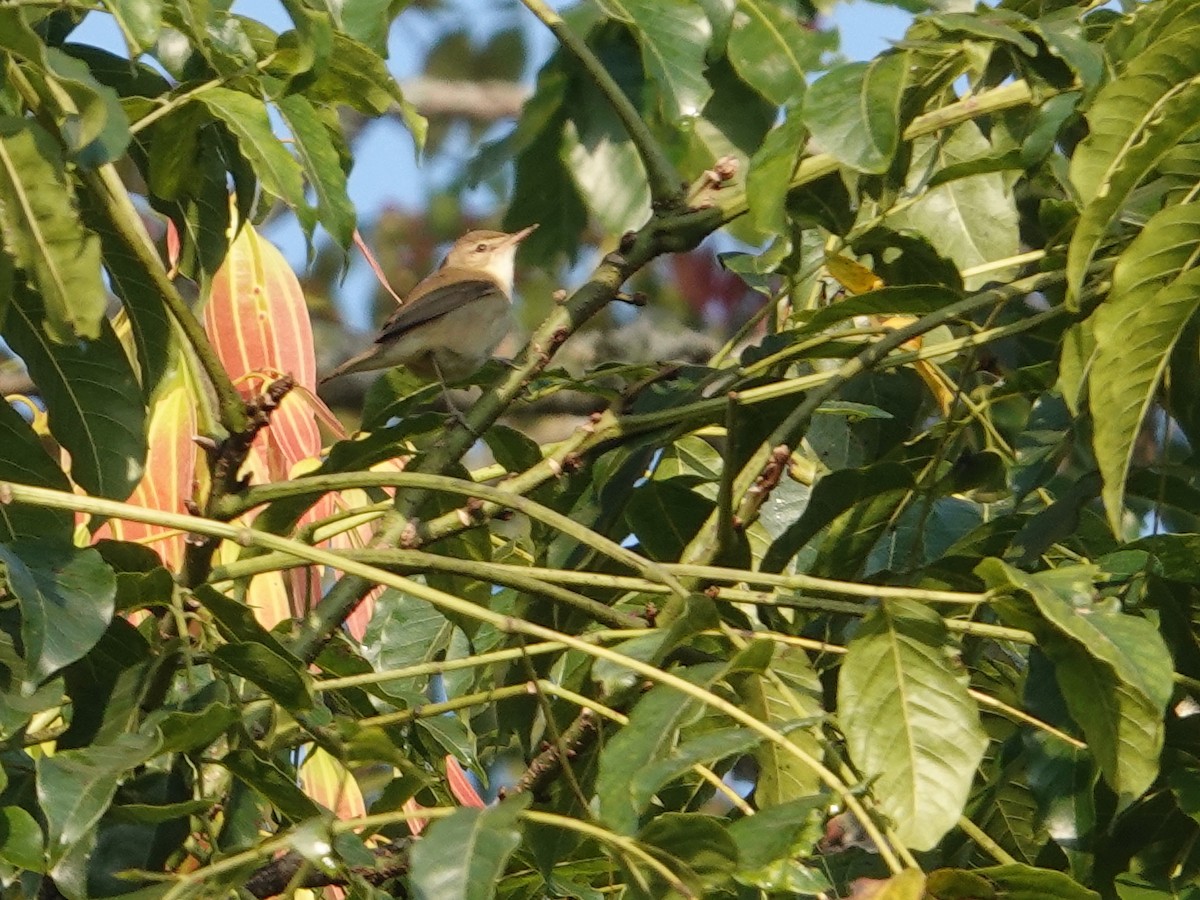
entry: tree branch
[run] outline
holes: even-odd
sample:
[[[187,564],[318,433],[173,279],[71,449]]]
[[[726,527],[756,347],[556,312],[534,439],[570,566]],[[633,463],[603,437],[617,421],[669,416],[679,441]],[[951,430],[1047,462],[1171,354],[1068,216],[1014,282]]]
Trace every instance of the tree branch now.
[[[426,118],[445,117],[458,117],[485,123],[518,116],[531,91],[525,86],[515,82],[493,80],[475,81],[421,77],[404,81],[401,86],[405,98]]]
[[[605,95],[635,146],[646,168],[652,198],[657,208],[676,211],[683,207],[683,184],[677,171],[650,132],[642,116],[582,38],[575,34],[561,17],[542,0],[521,0],[524,6],[552,32],[566,51],[572,55],[586,71],[598,89]]]

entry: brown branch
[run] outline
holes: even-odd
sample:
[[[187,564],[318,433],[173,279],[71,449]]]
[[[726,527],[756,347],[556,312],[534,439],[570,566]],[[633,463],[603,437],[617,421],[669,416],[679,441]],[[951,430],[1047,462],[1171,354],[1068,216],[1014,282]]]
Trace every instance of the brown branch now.
[[[348,875],[331,874],[315,871],[297,877],[308,862],[297,852],[290,852],[256,870],[246,881],[245,890],[252,896],[258,898],[274,897],[290,889],[348,885],[354,877],[364,880],[373,885],[378,885],[402,875],[408,871],[408,857],[413,841],[405,836],[373,850],[377,861],[374,867],[350,867]],[[404,898],[408,895],[401,887],[397,897]]]
[[[248,424],[245,429],[232,433],[219,443],[207,438],[197,440],[207,453],[212,485],[204,508],[195,507],[194,512],[209,518],[220,518],[219,504],[226,495],[238,493],[246,488],[245,480],[240,474],[254,441],[263,428],[269,425],[271,415],[279,406],[283,399],[296,385],[292,376],[284,376],[268,384],[266,391],[244,404]],[[184,564],[184,584],[192,586],[202,583],[208,576],[219,539],[192,535],[187,539]]]
[[[505,793],[509,795],[532,792],[536,797],[559,772],[567,760],[576,756],[597,738],[600,728],[600,720],[592,710],[583,708],[573,722],[562,732],[561,740],[546,747],[532,760],[516,784]]]
[[[404,81],[401,85],[405,98],[423,115],[430,118],[448,117],[463,118],[485,123],[516,117],[531,94],[530,88],[518,83],[493,80],[475,81],[422,77]]]

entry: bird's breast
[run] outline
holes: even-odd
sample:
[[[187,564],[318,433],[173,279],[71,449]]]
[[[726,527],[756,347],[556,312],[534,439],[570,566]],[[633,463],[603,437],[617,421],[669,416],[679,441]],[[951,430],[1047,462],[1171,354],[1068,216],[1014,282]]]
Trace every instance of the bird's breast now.
[[[438,377],[431,360],[435,359],[443,377],[450,381],[460,380],[474,373],[484,364],[507,334],[512,325],[511,304],[505,296],[495,293],[468,303],[418,327],[400,337],[396,347],[398,360],[418,374],[428,378]]]

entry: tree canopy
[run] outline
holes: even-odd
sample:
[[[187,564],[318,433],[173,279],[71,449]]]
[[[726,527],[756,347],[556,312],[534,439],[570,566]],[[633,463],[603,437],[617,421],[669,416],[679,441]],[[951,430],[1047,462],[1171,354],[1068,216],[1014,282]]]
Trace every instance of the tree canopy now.
[[[399,0],[283,0],[284,30],[235,4],[202,0],[0,1],[0,335],[13,357],[0,414],[0,885],[4,898],[410,897],[437,900],[564,897],[1154,900],[1200,896],[1200,472],[1192,449],[1200,436],[1200,5],[1191,0],[893,0],[916,17],[903,38],[871,60],[846,62],[824,17],[835,0],[598,0],[493,4],[506,23],[474,42],[464,26],[471,7]],[[340,395],[317,384],[345,344],[328,298],[354,255],[372,245],[399,296],[436,263],[444,241],[477,224],[512,230],[538,222],[520,257],[520,334],[463,386],[464,415],[442,405],[440,388],[398,368]],[[397,120],[432,159],[465,139],[471,154],[427,213],[361,221],[346,185],[365,124]],[[389,39],[424,15],[448,23],[408,91],[388,70]],[[300,223],[310,262],[298,276],[263,232],[288,215]],[[528,24],[546,28],[556,41],[529,94],[520,87]],[[116,23],[125,52],[74,39],[87,15]],[[504,211],[481,216],[461,199],[480,184]]]

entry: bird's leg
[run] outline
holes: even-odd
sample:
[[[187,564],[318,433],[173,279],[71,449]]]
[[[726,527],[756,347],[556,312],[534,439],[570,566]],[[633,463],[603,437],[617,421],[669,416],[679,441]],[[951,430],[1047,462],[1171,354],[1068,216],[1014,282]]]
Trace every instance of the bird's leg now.
[[[440,384],[446,405],[452,417],[476,438],[481,437],[471,426],[468,422],[465,415],[452,400],[448,386],[437,360],[436,355],[431,354],[429,357]]]

